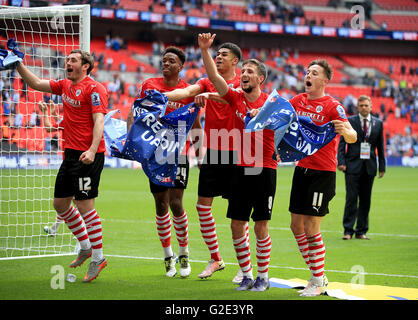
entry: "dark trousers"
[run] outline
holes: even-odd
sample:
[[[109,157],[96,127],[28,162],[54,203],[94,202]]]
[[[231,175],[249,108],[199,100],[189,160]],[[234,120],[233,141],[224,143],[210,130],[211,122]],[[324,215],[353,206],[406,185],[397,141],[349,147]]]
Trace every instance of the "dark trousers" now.
[[[366,234],[369,228],[369,213],[371,202],[371,198],[372,188],[375,176],[368,175],[364,167],[362,173],[357,175],[351,174],[345,174],[346,194],[346,200],[343,220],[344,234],[354,235],[352,234],[361,235]],[[354,226],[357,219],[356,229]]]

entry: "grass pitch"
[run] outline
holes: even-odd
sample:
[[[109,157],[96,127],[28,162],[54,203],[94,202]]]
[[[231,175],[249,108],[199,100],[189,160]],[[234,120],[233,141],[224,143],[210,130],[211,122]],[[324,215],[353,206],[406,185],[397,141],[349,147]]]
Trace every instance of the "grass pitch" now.
[[[226,217],[227,201],[215,198],[213,208],[221,254],[227,265],[225,270],[216,273],[209,279],[201,280],[196,277],[205,267],[210,254],[201,237],[196,209],[198,169],[191,169],[189,183],[184,196],[184,205],[189,217],[189,242],[192,273],[188,279],[182,279],[178,276],[172,279],[165,276],[162,248],[156,232],[154,202],[149,189],[148,180],[142,171],[130,169],[104,169],[102,176],[100,194],[96,201],[96,208],[102,220],[104,252],[108,259],[108,265],[96,280],[87,284],[80,282],[87,270],[88,263],[74,270],[67,267],[74,256],[66,256],[9,260],[0,260],[0,300],[174,300],[293,300],[302,299],[295,290],[272,288],[264,293],[236,292],[231,281],[238,269],[232,242],[229,221]],[[343,234],[342,221],[345,197],[344,177],[342,173],[337,172],[337,194],[330,206],[330,214],[325,217],[321,227],[326,249],[325,271],[330,281],[350,283],[354,276],[350,269],[359,265],[365,272],[365,284],[411,288],[418,288],[418,234],[417,230],[418,196],[418,169],[390,167],[383,179],[375,179],[370,217],[369,241],[354,240],[346,241],[340,240]],[[279,167],[277,188],[270,228],[272,250],[269,274],[271,278],[291,279],[295,278],[308,279],[310,274],[299,252],[289,227],[290,219],[288,204],[293,167]],[[65,273],[73,273],[78,277],[75,283],[64,282],[65,288],[54,290],[54,266],[62,267]],[[250,236],[254,274],[256,276],[255,239],[250,222]],[[179,250],[173,229],[172,242],[174,252]],[[318,300],[333,299],[325,296],[312,298]],[[60,231],[67,227],[62,225]]]

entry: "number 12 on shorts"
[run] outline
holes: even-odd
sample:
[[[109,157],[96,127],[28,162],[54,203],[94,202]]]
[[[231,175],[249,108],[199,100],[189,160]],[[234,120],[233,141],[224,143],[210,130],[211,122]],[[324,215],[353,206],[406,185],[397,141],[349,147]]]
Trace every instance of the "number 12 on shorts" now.
[[[79,180],[79,190],[82,191],[87,191],[91,190],[91,178],[89,177],[80,177]]]

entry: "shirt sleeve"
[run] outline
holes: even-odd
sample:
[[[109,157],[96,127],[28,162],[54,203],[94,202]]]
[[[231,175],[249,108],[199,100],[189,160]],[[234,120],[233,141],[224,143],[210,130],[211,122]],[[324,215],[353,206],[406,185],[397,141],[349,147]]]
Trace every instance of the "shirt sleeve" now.
[[[108,95],[106,89],[101,84],[97,84],[97,85],[93,87],[90,93],[91,104],[92,108],[92,113],[102,113],[106,114],[107,113],[108,103]]]
[[[346,114],[345,108],[339,103],[333,103],[333,104],[330,111],[331,117],[330,115],[331,120],[339,120],[344,122],[348,121]]]
[[[290,104],[294,107],[296,105],[298,100],[298,96],[294,96],[296,97],[292,97],[289,101]]]
[[[240,94],[238,90],[230,87],[228,87],[228,91],[225,96],[222,97],[223,99],[227,101],[230,107],[234,110],[240,109],[238,107],[239,104],[238,104],[234,102],[238,100],[239,93]],[[243,108],[245,107],[243,106],[242,106]]]
[[[195,83],[200,86],[201,90],[201,92],[206,92],[208,91],[207,86],[207,82],[204,80],[208,80],[207,78],[203,78],[199,80]]]
[[[50,80],[49,82],[51,89],[52,93],[56,95],[62,95],[62,85],[64,80]]]
[[[138,92],[138,97],[141,98],[145,97],[145,90],[153,89],[150,86],[148,81],[144,81],[141,85]]]

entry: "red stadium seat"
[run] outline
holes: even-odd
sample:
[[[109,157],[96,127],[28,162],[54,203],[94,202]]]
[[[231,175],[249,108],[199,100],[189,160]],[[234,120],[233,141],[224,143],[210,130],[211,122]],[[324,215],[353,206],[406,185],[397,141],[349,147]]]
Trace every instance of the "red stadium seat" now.
[[[411,31],[416,31],[418,24],[418,15],[411,15],[379,14],[374,14],[371,18],[382,27],[384,21],[387,25],[387,30]],[[418,5],[416,9],[418,11]]]
[[[377,56],[370,56],[362,55],[364,56],[354,55],[339,55],[339,59],[340,58],[345,62],[354,67],[363,68],[367,67],[368,68],[372,67],[389,76],[397,82],[405,80],[413,86],[418,84],[418,75],[416,75],[415,71],[418,66],[418,58],[408,57],[399,57]],[[405,73],[402,75],[401,70],[402,65],[405,66]],[[389,68],[391,64],[393,68],[393,72],[391,75],[389,72]],[[414,71],[413,75],[408,74],[411,67]]]
[[[418,2],[414,0],[374,0],[375,3],[380,7],[386,10],[392,10],[411,11],[417,11],[418,9]]]
[[[304,5],[313,6],[318,6],[327,7],[329,2],[329,0],[287,0],[286,2],[290,4],[299,5],[301,5],[306,6]]]

